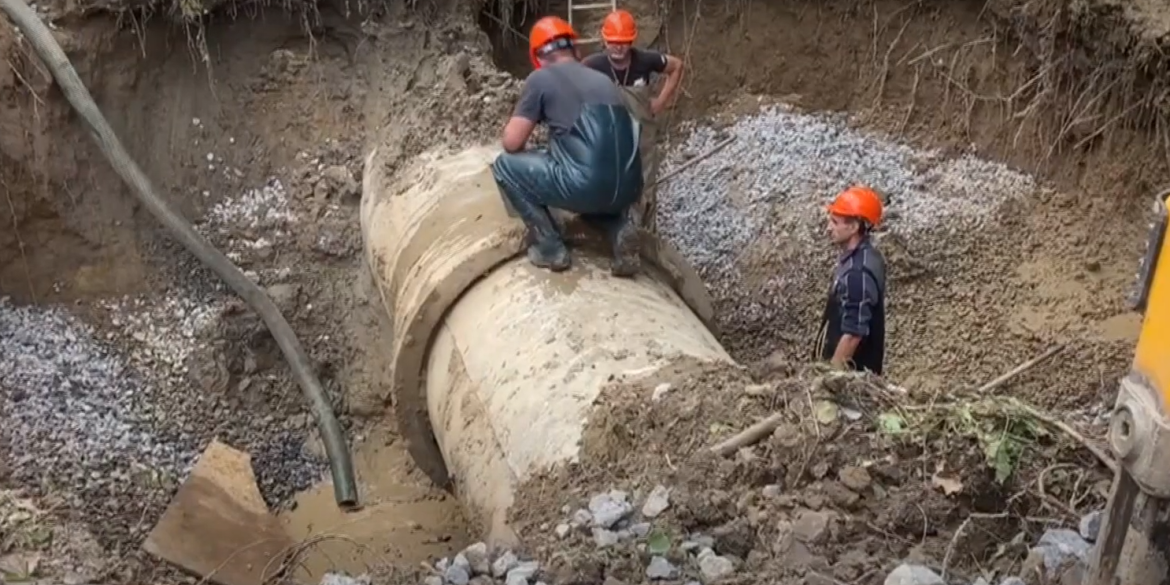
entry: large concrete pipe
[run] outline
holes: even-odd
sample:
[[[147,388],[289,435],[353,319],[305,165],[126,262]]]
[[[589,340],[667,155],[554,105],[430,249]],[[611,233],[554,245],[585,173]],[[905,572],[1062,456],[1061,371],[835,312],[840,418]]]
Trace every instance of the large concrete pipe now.
[[[504,520],[516,487],[534,472],[575,459],[591,406],[605,385],[617,377],[650,375],[680,355],[711,361],[732,361],[712,332],[713,307],[696,273],[672,250],[644,234],[645,274],[629,280],[610,276],[604,246],[582,226],[567,219],[565,229],[574,250],[574,268],[558,275],[530,266],[522,253],[523,225],[507,215],[488,167],[499,149],[479,147],[448,155],[428,154],[390,185],[376,150],[366,159],[361,214],[365,251],[385,306],[392,319],[393,397],[401,431],[418,466],[440,485],[450,485],[468,510],[468,515],[492,541],[514,539]]]

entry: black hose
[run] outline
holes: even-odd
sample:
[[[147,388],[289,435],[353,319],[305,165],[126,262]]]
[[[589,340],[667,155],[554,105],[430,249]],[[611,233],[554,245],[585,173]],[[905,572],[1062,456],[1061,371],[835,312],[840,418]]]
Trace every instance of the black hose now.
[[[24,0],[0,0],[0,7],[19,28],[51,73],[68,101],[90,128],[96,142],[115,170],[140,200],[180,243],[220,277],[259,314],[284,354],[295,378],[309,403],[322,437],[330,463],[336,503],[346,509],[357,505],[357,492],[352,463],[343,431],[296,335],[271,299],[234,264],[196,231],[188,221],[172,209],[167,202],[159,197],[143,172],[130,157],[98,108],[65,54],[48,29]]]

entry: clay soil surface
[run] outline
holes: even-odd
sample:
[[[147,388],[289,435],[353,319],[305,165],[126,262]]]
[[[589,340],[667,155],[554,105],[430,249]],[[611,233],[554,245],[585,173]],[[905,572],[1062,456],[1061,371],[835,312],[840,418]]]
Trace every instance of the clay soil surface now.
[[[1002,478],[987,458],[986,437],[1017,419],[1007,397],[1017,397],[1100,438],[1100,414],[1128,362],[1138,323],[1123,305],[1143,243],[1151,195],[1166,177],[1169,142],[1159,95],[1166,65],[1154,50],[1170,29],[1165,13],[1152,2],[1094,1],[1061,12],[1056,2],[678,2],[660,13],[647,2],[629,2],[632,10],[656,13],[658,46],[685,58],[689,72],[680,101],[669,115],[669,143],[680,144],[692,125],[723,125],[774,100],[812,112],[847,112],[852,126],[915,145],[998,160],[1035,175],[1046,188],[998,209],[990,226],[968,234],[941,224],[900,248],[896,229],[888,240],[893,276],[890,377],[907,395],[872,380],[830,377],[802,366],[824,291],[820,278],[782,292],[752,289],[775,306],[762,317],[725,320],[725,343],[744,364],[773,355],[756,382],[743,371],[679,366],[672,379],[608,390],[589,432],[579,472],[589,479],[570,490],[559,473],[533,481],[516,519],[542,536],[597,490],[671,487],[679,497],[662,524],[674,545],[694,530],[714,534],[749,567],[742,575],[787,578],[798,565],[845,583],[875,578],[892,561],[917,554],[947,568],[966,577],[989,568],[1008,570],[1020,551],[995,548],[1100,504],[1100,467],[1080,446],[1041,421],[1019,430],[1020,450]],[[304,342],[359,453],[397,450],[384,493],[413,505],[397,516],[418,541],[394,536],[381,560],[409,566],[461,544],[456,505],[412,468],[389,421],[380,302],[364,275],[356,210],[363,155],[378,145],[395,168],[425,149],[491,140],[511,107],[516,83],[491,62],[515,63],[516,38],[480,31],[480,5],[450,2],[365,6],[323,2],[310,12],[252,5],[209,13],[199,26],[178,26],[160,11],[109,13],[109,7],[50,1],[39,6],[114,128],[165,197],[273,294]],[[124,583],[178,580],[136,551],[196,453],[214,435],[253,453],[262,490],[275,507],[320,479],[324,464],[301,396],[263,325],[187,254],[171,243],[118,180],[36,60],[8,24],[0,24],[0,212],[0,296],[25,345],[0,345],[0,359],[38,354],[37,369],[0,370],[0,410],[29,440],[0,447],[0,555],[45,574]],[[82,458],[45,445],[87,445],[83,428],[53,436],[52,398],[63,378],[44,377],[58,342],[79,337],[95,340],[75,363],[114,360],[130,385],[86,381],[87,396],[113,396],[99,411],[134,414],[133,429],[172,449],[156,460]],[[1003,388],[956,431],[955,409],[930,406],[925,396],[972,400],[962,393],[1057,343],[1068,344],[1059,356]],[[537,536],[532,545],[554,567],[566,579],[610,574],[634,578],[634,556],[605,557]],[[703,455],[703,448],[776,411],[785,413],[783,432],[729,458]],[[744,256],[742,272],[760,279],[793,268],[784,241],[769,239]],[[781,528],[823,518],[826,529],[794,544]],[[956,539],[955,532],[974,513],[978,530]],[[674,388],[656,402],[649,398],[662,382]],[[904,433],[890,433],[891,414],[903,421]],[[775,499],[759,496],[767,485],[781,486]],[[162,471],[144,477],[132,463]],[[96,449],[127,444],[116,436]],[[828,258],[819,248],[801,258]]]

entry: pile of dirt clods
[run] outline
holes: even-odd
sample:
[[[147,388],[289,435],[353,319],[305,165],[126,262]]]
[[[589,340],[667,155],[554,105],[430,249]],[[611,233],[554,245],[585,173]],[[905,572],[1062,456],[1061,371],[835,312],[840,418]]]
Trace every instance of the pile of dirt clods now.
[[[1101,507],[1108,488],[1108,471],[1084,444],[1085,439],[1053,416],[1004,395],[922,395],[866,374],[832,371],[824,367],[763,362],[750,368],[681,360],[652,378],[614,383],[602,393],[584,439],[580,463],[529,481],[518,496],[512,522],[541,563],[543,580],[550,583],[789,583],[870,585],[884,583],[892,569],[906,563],[936,577],[911,582],[973,583],[1021,574],[1036,538],[1061,526],[1076,525],[1081,515]]]

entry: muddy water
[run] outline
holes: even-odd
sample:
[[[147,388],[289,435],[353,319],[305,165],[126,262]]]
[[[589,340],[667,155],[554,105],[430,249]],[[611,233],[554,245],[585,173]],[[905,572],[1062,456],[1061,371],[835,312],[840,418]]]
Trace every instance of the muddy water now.
[[[331,483],[319,485],[298,495],[295,508],[280,515],[287,532],[298,542],[323,537],[306,555],[302,568],[295,577],[299,581],[317,583],[325,570],[342,570],[356,576],[379,564],[413,565],[439,557],[448,556],[473,542],[458,503],[445,492],[434,487],[424,475],[415,471],[403,443],[384,430],[375,430],[353,449],[363,509],[349,513],[341,512],[334,503]]]

